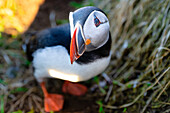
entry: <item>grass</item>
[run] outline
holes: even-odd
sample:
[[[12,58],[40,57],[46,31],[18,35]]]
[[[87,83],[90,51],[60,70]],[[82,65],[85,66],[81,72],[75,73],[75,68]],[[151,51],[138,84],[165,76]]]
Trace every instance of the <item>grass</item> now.
[[[77,9],[85,6],[94,6],[94,1],[92,0],[88,0],[80,2],[76,2],[74,1],[70,2],[70,6],[71,6]]]
[[[170,11],[169,13],[170,3],[168,0],[154,0],[156,1],[149,0],[141,1],[135,0],[105,1],[95,0],[88,3],[97,6],[104,10],[107,14],[109,18],[113,43],[112,44],[112,59],[109,66],[106,71],[107,75],[112,79],[112,83],[103,88],[99,87],[98,92],[101,98],[96,102],[98,106],[98,113],[104,113],[114,111],[114,113],[124,112],[125,113],[136,113],[159,112],[164,113],[169,112],[170,98],[169,99],[170,92],[169,88],[170,84],[170,67],[169,63],[170,57],[170,42],[169,38],[170,34]],[[34,78],[29,74],[32,74],[31,67],[29,69],[30,63],[26,59],[21,49],[21,37],[15,35],[11,36],[0,33],[0,75],[0,90],[1,113],[9,112],[14,113],[22,113],[27,112],[31,113],[38,112],[44,112],[41,107],[43,102],[41,93],[36,86],[37,85]],[[12,68],[11,74],[17,72],[16,79],[10,79],[6,76],[6,72],[10,67],[17,67],[21,70],[17,71],[13,68]],[[96,77],[92,80],[95,84],[99,84],[103,77]],[[78,3],[72,2],[70,5],[77,8],[82,6],[83,3]],[[59,20],[57,24],[62,24],[69,20]],[[3,30],[4,21],[0,21],[0,29]],[[104,101],[110,91],[107,102]],[[12,11],[15,11],[15,6],[13,6]],[[29,103],[26,107],[24,103]],[[109,85],[113,85],[112,89]],[[12,105],[15,107],[10,107]]]
[[[24,92],[28,91],[28,88],[21,87],[17,87],[19,88],[16,88],[10,91],[11,94],[22,92]]]
[[[0,105],[1,109],[1,113],[5,113],[4,106],[4,96],[2,95],[0,95],[0,99],[1,105],[0,103],[1,107]]]
[[[96,102],[99,106],[99,113],[105,113],[103,106],[103,105],[102,101],[96,101]]]
[[[153,111],[165,112],[168,108],[168,104],[170,103],[169,98],[170,91],[168,90],[170,77],[169,79],[170,70],[168,62],[170,53],[169,37],[170,31],[169,33],[170,28],[169,25],[170,19],[169,17],[170,13],[168,9],[170,8],[170,2],[165,0],[158,0],[152,1],[150,0],[146,1],[129,0],[125,1],[114,1],[102,2],[98,6],[108,12],[109,19],[111,24],[111,30],[113,42],[112,51],[113,51],[111,64],[107,71],[109,76],[113,79],[113,90],[108,103],[103,105],[106,109],[114,109],[115,113],[120,112],[122,108],[128,112],[139,112],[143,113],[146,112]],[[151,107],[156,104],[161,105],[156,107],[160,109],[158,109]],[[164,103],[160,104],[158,100],[162,100],[163,99]],[[122,98],[120,99],[114,99],[116,98]],[[137,111],[134,109],[140,109]],[[143,106],[142,108],[139,106]]]
[[[5,80],[0,79],[0,84],[7,85],[6,81],[5,83],[4,81]]]
[[[64,19],[62,20],[56,20],[56,24],[59,25],[69,23],[69,20],[68,19]]]

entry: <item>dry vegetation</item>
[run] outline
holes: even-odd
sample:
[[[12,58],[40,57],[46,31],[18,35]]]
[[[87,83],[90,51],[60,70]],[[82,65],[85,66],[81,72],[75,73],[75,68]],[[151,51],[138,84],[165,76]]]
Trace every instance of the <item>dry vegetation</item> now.
[[[107,71],[114,83],[112,91],[108,103],[103,105],[106,109],[107,108],[111,109],[116,112],[121,112],[117,109],[123,108],[129,112],[138,112],[142,113],[147,112],[153,112],[158,111],[162,113],[166,113],[170,112],[170,90],[168,90],[170,83],[170,39],[169,41],[170,33],[170,1],[166,0],[121,0],[119,1],[110,1],[98,4],[100,8],[105,9],[108,13],[109,18],[111,25],[111,30],[113,42],[112,51],[113,49],[112,59],[111,63]]]
[[[100,89],[101,93],[97,92],[102,98],[97,101],[99,105],[99,112],[102,113],[153,113],[157,112],[166,113],[170,113],[170,92],[169,88],[170,84],[170,39],[169,41],[170,33],[170,0],[164,0],[109,0],[105,1],[101,0],[93,0],[95,5],[104,10],[108,15],[110,21],[112,38],[113,39],[112,48],[112,60],[106,72],[112,81],[107,87]],[[40,112],[44,112],[43,107],[42,93],[38,87],[36,82],[32,75],[31,67],[27,68],[30,63],[22,56],[24,55],[21,49],[21,37],[14,39],[9,36],[8,35],[0,34],[0,41],[0,62],[0,109],[1,113],[17,111],[13,113],[24,113],[30,111],[29,113]],[[9,37],[11,38],[3,38],[5,37]],[[16,78],[14,79],[8,79],[10,78]],[[101,76],[100,80],[103,79]]]

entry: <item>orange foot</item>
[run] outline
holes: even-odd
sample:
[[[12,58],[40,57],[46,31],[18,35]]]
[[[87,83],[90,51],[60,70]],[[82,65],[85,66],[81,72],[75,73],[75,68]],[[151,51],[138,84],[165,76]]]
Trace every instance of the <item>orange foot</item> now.
[[[58,94],[49,94],[47,91],[45,87],[45,83],[43,81],[41,84],[41,87],[43,91],[45,97],[44,102],[45,110],[46,112],[55,111],[59,111],[63,108],[64,100],[63,96]]]
[[[63,85],[62,90],[64,93],[68,93],[72,95],[79,96],[84,95],[87,91],[87,87],[83,85],[77,83],[73,83],[68,81],[65,81]]]

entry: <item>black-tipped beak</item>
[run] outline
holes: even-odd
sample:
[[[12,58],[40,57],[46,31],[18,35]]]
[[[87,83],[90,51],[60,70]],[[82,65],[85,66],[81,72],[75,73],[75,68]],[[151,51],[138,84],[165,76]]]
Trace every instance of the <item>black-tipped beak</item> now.
[[[75,60],[76,60],[85,52],[86,44],[84,35],[81,24],[77,23],[75,27],[75,28],[71,42],[70,49],[70,57],[71,63],[72,65]]]

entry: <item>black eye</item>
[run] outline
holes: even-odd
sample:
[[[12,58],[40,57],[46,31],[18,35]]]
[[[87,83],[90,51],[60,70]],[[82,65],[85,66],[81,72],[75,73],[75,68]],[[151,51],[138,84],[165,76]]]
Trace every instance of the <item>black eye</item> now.
[[[95,26],[98,27],[101,23],[99,19],[95,16],[94,21]]]

